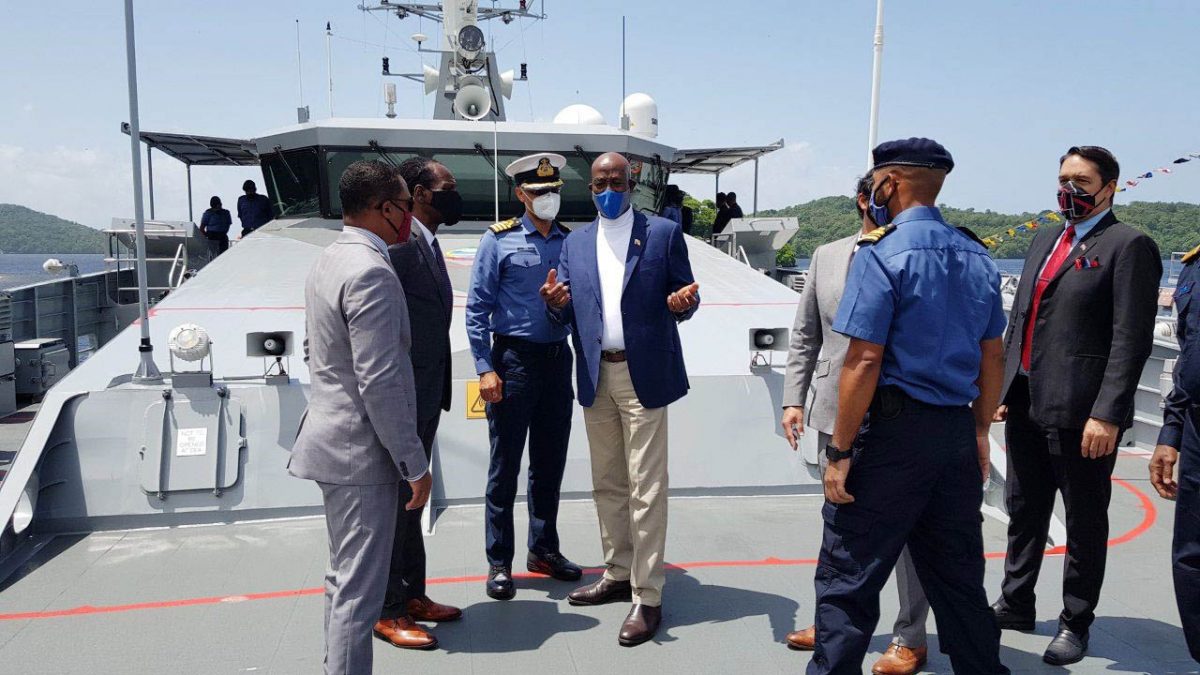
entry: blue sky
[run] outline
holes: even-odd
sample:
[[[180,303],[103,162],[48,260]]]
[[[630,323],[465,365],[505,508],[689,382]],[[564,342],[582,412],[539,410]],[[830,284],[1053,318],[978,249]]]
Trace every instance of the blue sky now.
[[[1200,24],[1200,3],[1189,0],[1147,0],[1139,2],[888,0],[880,139],[926,134],[945,143],[958,162],[942,196],[948,204],[1012,212],[1052,207],[1057,157],[1071,144],[1102,144],[1116,152],[1127,178],[1199,149],[1195,31]],[[658,100],[662,141],[678,147],[763,144],[784,137],[788,147],[761,162],[760,207],[776,207],[848,191],[865,164],[874,0],[715,2],[546,0],[547,22],[492,26],[503,69],[528,61],[532,83],[518,84],[508,112],[512,120],[548,120],[570,103],[589,103],[614,122],[620,96],[620,29],[622,13],[628,17],[628,92],[645,91]],[[389,54],[395,71],[417,68],[419,58],[407,37],[418,30],[436,36],[436,25],[358,13],[355,1],[142,0],[136,3],[143,129],[247,137],[293,122],[298,99],[295,19],[300,19],[304,94],[315,118],[327,116],[324,22],[333,22],[335,109],[338,116],[382,115],[379,56]],[[0,21],[7,28],[0,58],[0,202],[14,202],[99,227],[132,211],[128,140],[118,129],[127,116],[122,2],[2,3]],[[1124,193],[1120,199],[1198,201],[1200,161]],[[154,170],[159,217],[187,217],[183,166],[158,155]],[[198,205],[215,193],[230,201],[252,170],[199,168],[193,173]],[[736,189],[749,207],[753,171],[748,165],[722,176],[722,189]],[[422,116],[418,85],[399,82],[400,116]],[[705,195],[713,191],[711,178],[678,178],[686,190]]]

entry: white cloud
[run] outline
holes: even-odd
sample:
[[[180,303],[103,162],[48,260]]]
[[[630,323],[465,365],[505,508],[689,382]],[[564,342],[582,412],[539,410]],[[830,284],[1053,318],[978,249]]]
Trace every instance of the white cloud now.
[[[852,193],[855,179],[862,172],[851,167],[822,161],[815,146],[809,142],[795,142],[759,160],[759,195],[758,204],[760,209],[780,208],[830,195]],[[749,213],[753,205],[754,181],[754,164],[749,162],[721,175],[719,188],[723,192],[735,191],[744,210]],[[715,193],[714,179],[710,176],[678,174],[671,179],[689,193],[700,198],[712,198]]]

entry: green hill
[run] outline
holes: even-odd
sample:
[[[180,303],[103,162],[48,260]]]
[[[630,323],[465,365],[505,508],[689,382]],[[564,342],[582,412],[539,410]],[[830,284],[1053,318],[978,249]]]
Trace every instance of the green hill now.
[[[106,236],[95,229],[21,206],[10,204],[0,204],[0,253],[52,253],[56,254],[75,253],[104,253],[107,249]]]

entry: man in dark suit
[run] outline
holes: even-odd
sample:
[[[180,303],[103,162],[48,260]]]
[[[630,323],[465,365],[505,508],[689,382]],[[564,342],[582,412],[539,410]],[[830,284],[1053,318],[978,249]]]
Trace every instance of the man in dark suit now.
[[[449,328],[452,314],[453,292],[440,246],[435,235],[440,225],[454,225],[461,218],[462,204],[454,177],[444,165],[424,157],[414,157],[401,164],[400,172],[412,194],[413,227],[410,239],[389,247],[390,258],[403,288],[412,332],[411,358],[416,391],[417,431],[426,455],[430,458],[442,410],[450,410],[451,374]],[[431,649],[437,646],[437,639],[415,621],[441,622],[459,620],[463,614],[460,609],[435,603],[426,594],[426,562],[421,521],[423,509],[407,511],[402,508],[398,513],[385,603],[373,632],[397,647],[413,649]]]
[[[699,303],[698,286],[692,275],[685,239],[678,223],[636,211],[631,205],[633,186],[628,159],[617,153],[605,153],[592,164],[591,192],[599,213],[597,220],[572,234],[563,245],[558,270],[551,269],[541,291],[555,321],[571,326],[576,358],[578,398],[584,412],[591,457],[594,492],[606,565],[602,579],[569,594],[571,605],[591,605],[633,600],[634,604],[622,626],[617,641],[627,647],[651,640],[660,625],[667,518],[667,406],[685,395],[689,388],[677,324],[693,315]]]
[[[1067,224],[1041,230],[1030,246],[1007,328],[1005,384],[996,419],[1006,421],[1007,458],[1006,499],[1010,519],[1002,598],[992,606],[1003,629],[1033,630],[1035,619],[1035,587],[1045,548],[1056,491],[1062,492],[1067,517],[1067,544],[1059,631],[1042,658],[1049,664],[1064,665],[1079,661],[1084,655],[1105,571],[1111,479],[1120,435],[1133,423],[1135,387],[1152,348],[1158,286],[1162,271],[1159,249],[1147,235],[1117,221],[1111,209],[1120,169],[1114,156],[1102,147],[1071,147],[1060,161],[1058,202]]]

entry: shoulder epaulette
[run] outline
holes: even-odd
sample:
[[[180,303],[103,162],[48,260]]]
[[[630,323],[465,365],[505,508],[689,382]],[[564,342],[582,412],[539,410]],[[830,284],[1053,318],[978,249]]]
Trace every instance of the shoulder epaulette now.
[[[858,245],[863,245],[874,244],[889,234],[896,229],[894,224],[890,224],[884,227],[879,227],[864,235],[857,241]]]
[[[499,234],[516,228],[519,224],[519,219],[514,218],[491,225],[489,228],[493,233]]]
[[[956,226],[955,230],[956,229],[964,234],[969,238],[982,246],[986,249],[987,245],[970,229],[964,226]]]
[[[1200,257],[1200,246],[1197,246],[1183,256],[1182,261],[1184,264],[1188,264]]]

